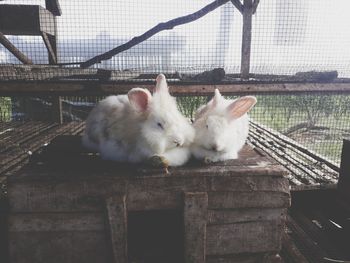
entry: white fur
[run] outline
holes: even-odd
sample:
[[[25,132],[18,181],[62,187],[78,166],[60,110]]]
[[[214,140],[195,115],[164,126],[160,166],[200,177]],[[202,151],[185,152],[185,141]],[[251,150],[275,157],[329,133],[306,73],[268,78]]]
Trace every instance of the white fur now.
[[[178,166],[183,164],[190,158],[190,152],[189,147],[193,140],[194,136],[194,131],[189,122],[178,110],[175,99],[169,93],[166,81],[165,76],[161,74],[157,78],[157,83],[153,95],[149,94],[147,107],[144,110],[143,100],[133,100],[131,94],[139,93],[143,94],[142,99],[148,91],[138,88],[130,90],[128,95],[110,96],[99,102],[97,106],[93,109],[87,119],[85,133],[83,136],[83,145],[90,149],[96,150],[100,152],[103,159],[119,161],[136,162],[134,163],[145,161],[150,157],[156,155],[165,157],[171,166]]]
[[[214,98],[206,105],[202,106],[197,110],[195,120],[193,125],[195,129],[195,137],[194,142],[191,147],[191,151],[195,158],[211,162],[223,161],[225,160],[238,158],[238,152],[245,145],[249,130],[249,119],[246,113],[255,104],[256,100],[254,97],[244,97],[248,102],[249,105],[245,107],[243,111],[238,108],[237,110],[231,111],[232,106],[235,101],[237,106],[237,100],[226,100],[221,95],[217,89]],[[238,117],[237,111],[244,112]]]

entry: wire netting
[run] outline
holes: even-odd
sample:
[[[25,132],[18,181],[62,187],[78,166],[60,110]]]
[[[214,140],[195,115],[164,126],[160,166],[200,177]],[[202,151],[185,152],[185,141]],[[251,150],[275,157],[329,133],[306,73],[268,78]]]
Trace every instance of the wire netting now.
[[[261,1],[253,17],[251,63],[251,73],[292,75],[297,72],[315,70],[321,71],[330,70],[337,70],[340,77],[350,77],[350,38],[348,11],[350,4],[348,0],[285,0],[281,1],[267,0]],[[99,64],[93,65],[96,67],[143,72],[199,72],[217,67],[224,67],[228,73],[240,73],[242,34],[242,14],[229,2],[196,21],[160,32],[146,41]],[[159,23],[195,12],[211,2],[210,0],[185,0],[177,1],[163,0],[117,1],[111,0],[99,1],[93,0],[81,1],[59,0],[63,14],[57,17],[57,35],[58,63],[82,62],[92,57],[107,51],[143,33]],[[14,45],[37,64],[48,64],[47,50],[40,34],[31,36],[11,35],[7,36]],[[45,6],[45,0],[4,0],[0,4],[20,4]],[[9,52],[0,45],[0,63],[21,63]],[[42,23],[52,23],[48,20]]]
[[[318,153],[337,164],[340,163],[341,150],[343,138],[350,139],[350,94],[340,94],[309,93],[305,94],[283,95],[280,94],[257,95],[258,102],[249,115],[253,121],[261,124],[274,130],[282,135],[288,136],[308,149]],[[0,105],[0,110],[3,122],[8,121],[26,122],[31,121],[37,121],[52,122],[52,98],[48,97],[17,98],[2,98]],[[65,122],[79,122],[84,121],[93,107],[102,97],[62,97],[62,101],[63,117]],[[177,100],[179,108],[184,115],[193,119],[196,109],[208,101],[208,97],[198,96],[190,96],[186,97],[178,97]],[[72,126],[73,131],[76,128]]]
[[[0,80],[45,80],[49,78],[59,82],[75,74],[75,80],[94,80],[97,84],[99,79],[90,76],[96,74],[96,67],[117,70],[119,79],[135,78],[142,73],[185,73],[194,74],[217,68],[224,68],[227,73],[240,73],[242,40],[242,14],[234,7],[230,1],[196,21],[163,31],[143,42],[107,60],[94,65],[89,69],[80,73],[68,71],[78,68],[80,63],[116,47],[145,32],[157,24],[195,12],[211,2],[210,0],[182,0],[178,1],[160,0],[122,0],[118,1],[110,0],[101,1],[91,0],[60,0],[62,15],[56,17],[57,24],[47,16],[36,18],[48,32],[52,32],[53,28],[57,28],[57,61],[60,67],[48,68],[5,67],[4,64],[22,64],[19,60],[4,47],[0,45]],[[350,78],[350,38],[348,9],[350,2],[346,0],[282,0],[265,0],[260,2],[256,12],[253,16],[250,72],[256,75],[291,76],[298,73],[313,71],[336,71],[339,78]],[[350,138],[350,94],[317,93],[299,93],[257,95],[259,103],[250,114],[253,120],[289,137],[316,152],[339,164],[342,138]],[[5,127],[8,122],[31,123],[32,127],[23,129],[32,133],[36,129],[51,129],[51,126],[40,126],[36,121],[52,123],[56,97],[51,96],[35,97],[14,97],[0,97],[0,126]],[[34,63],[46,65],[50,62],[47,49],[41,33],[37,31],[31,34],[11,34],[4,31],[8,40]],[[69,126],[67,132],[81,133],[81,122],[85,120],[89,112],[101,97],[62,97],[63,118],[66,123],[73,122],[78,124]],[[193,113],[199,106],[207,101],[207,97],[178,97],[179,107],[186,116],[193,119]],[[6,0],[0,2],[0,12],[3,5],[39,5],[45,9],[45,0]],[[310,75],[302,75],[305,82],[309,80]],[[3,129],[0,138],[8,138]],[[3,15],[0,19],[0,29],[4,20]]]

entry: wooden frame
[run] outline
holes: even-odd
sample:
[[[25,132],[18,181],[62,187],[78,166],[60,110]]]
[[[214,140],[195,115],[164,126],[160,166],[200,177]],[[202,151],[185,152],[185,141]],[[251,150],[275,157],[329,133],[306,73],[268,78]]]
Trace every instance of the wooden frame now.
[[[222,94],[227,95],[252,94],[287,94],[315,92],[326,93],[350,93],[350,83],[253,83],[215,84],[202,84],[174,82],[169,84],[171,94],[178,96],[209,96],[213,95],[215,88],[219,89]],[[147,88],[152,90],[155,84],[152,82],[112,82],[90,81],[0,81],[0,96],[4,96],[21,95],[25,96],[32,95],[77,95],[81,96],[115,94],[125,94],[131,89],[137,87]]]

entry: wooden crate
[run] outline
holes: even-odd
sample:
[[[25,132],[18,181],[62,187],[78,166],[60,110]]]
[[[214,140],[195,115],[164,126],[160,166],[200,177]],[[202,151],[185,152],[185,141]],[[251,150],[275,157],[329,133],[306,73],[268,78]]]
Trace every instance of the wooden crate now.
[[[151,211],[177,211],[181,214],[182,238],[179,244],[184,245],[183,254],[184,262],[262,262],[269,255],[275,255],[281,249],[281,240],[287,209],[290,204],[289,182],[285,177],[287,171],[263,154],[247,146],[241,151],[239,159],[209,165],[193,162],[184,167],[170,168],[169,173],[139,165],[120,164],[100,160],[98,155],[86,152],[81,148],[79,138],[65,136],[54,141],[39,155],[33,157],[29,165],[8,180],[8,194],[10,213],[8,220],[9,228],[9,246],[11,262],[68,262],[133,262],[128,259],[128,215]],[[161,262],[174,262],[169,259],[157,259]],[[147,237],[152,242],[152,234]],[[152,262],[144,260],[135,262]]]

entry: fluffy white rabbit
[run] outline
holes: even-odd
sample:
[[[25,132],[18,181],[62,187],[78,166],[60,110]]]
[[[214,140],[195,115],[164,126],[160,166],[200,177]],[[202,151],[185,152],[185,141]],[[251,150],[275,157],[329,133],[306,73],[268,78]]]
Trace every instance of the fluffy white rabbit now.
[[[218,89],[216,89],[213,99],[198,109],[195,115],[195,119],[193,125],[195,129],[195,138],[191,148],[192,154],[198,159],[203,160],[208,163],[238,158],[238,153],[245,143],[248,135],[249,127],[249,119],[247,113],[256,103],[256,98],[252,96],[247,96],[239,98],[235,100],[227,100],[222,97]]]
[[[134,88],[129,91],[127,95],[110,96],[99,102],[97,106],[92,110],[87,119],[85,133],[83,136],[83,145],[91,149],[99,151],[103,159],[119,161],[136,162],[148,161],[149,158],[157,156],[168,165],[175,166],[183,165],[189,158],[191,154],[189,147],[193,140],[194,136],[194,130],[190,123],[178,110],[175,98],[170,96],[165,76],[161,73],[156,80],[156,86],[153,92],[153,97],[147,89],[138,88]]]

